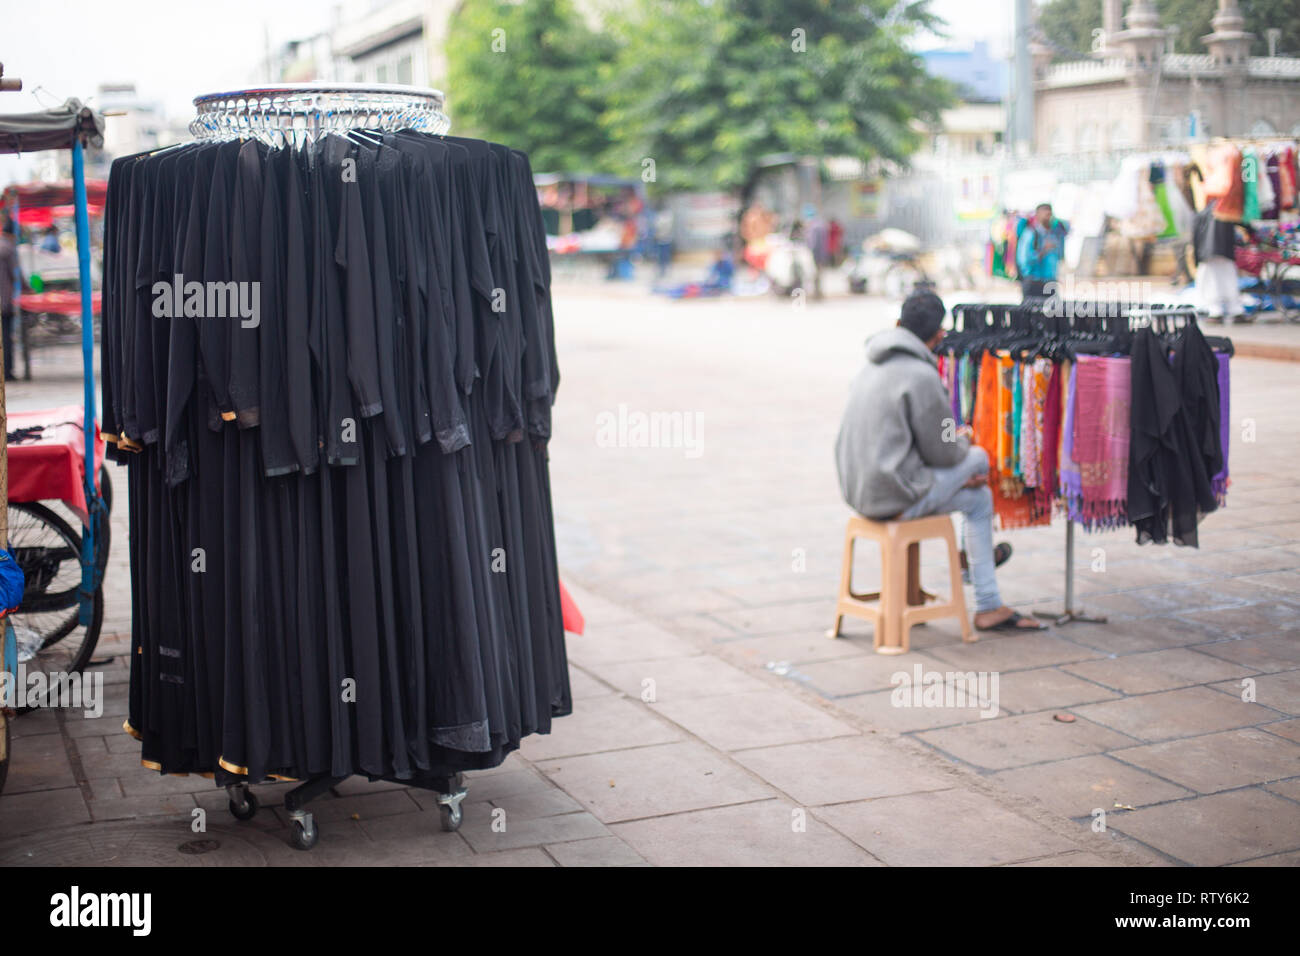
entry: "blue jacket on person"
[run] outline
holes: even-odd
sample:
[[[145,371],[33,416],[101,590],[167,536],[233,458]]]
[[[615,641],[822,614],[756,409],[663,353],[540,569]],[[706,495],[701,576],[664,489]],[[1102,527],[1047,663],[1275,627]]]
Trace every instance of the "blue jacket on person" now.
[[[1040,228],[1034,221],[1028,222],[1019,235],[1016,252],[1016,264],[1020,277],[1027,279],[1056,280],[1068,225],[1055,217],[1047,229]],[[1053,248],[1043,251],[1044,240],[1049,238],[1055,241]]]

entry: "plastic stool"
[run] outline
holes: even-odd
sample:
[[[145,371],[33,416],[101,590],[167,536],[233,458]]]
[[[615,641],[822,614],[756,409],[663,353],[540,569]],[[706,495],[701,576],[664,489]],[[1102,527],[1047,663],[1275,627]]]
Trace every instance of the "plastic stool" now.
[[[874,648],[880,654],[901,654],[909,650],[909,631],[914,624],[945,617],[957,617],[961,625],[963,642],[977,641],[966,611],[957,544],[951,517],[941,514],[910,520],[877,521],[858,516],[851,517],[847,523],[840,587],[833,627],[826,636],[837,639],[844,615],[852,615],[872,622],[874,626]],[[945,603],[920,587],[920,542],[930,539],[943,539],[947,544],[951,589],[950,598]],[[851,588],[855,541],[860,538],[874,539],[881,548],[882,568],[881,591],[868,593],[853,592]]]

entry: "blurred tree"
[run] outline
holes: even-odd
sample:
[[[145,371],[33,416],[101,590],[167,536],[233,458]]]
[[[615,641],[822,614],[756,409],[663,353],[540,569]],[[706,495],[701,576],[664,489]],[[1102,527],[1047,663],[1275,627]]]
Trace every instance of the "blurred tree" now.
[[[1038,22],[1049,40],[1065,51],[1084,53],[1090,51],[1092,30],[1102,25],[1101,0],[1048,0],[1039,10]],[[1251,55],[1267,55],[1266,29],[1273,27],[1283,30],[1277,53],[1300,56],[1300,18],[1297,14],[1297,0],[1241,0],[1239,7],[1246,22],[1245,30],[1256,34]],[[1154,0],[1164,26],[1176,25],[1180,28],[1174,48],[1181,53],[1205,53],[1201,37],[1212,32],[1211,21],[1217,9],[1217,0]]]
[[[527,152],[535,172],[594,172],[611,142],[599,119],[605,104],[597,85],[597,66],[614,55],[614,40],[610,35],[591,29],[570,0],[528,0],[522,4],[505,0],[466,0],[453,18],[446,43],[449,65],[448,105],[453,121],[453,132],[492,139]]]
[[[608,154],[612,171],[635,176],[647,169],[646,160],[653,160],[654,180],[661,188],[735,189],[747,184],[761,155],[776,153],[904,160],[920,142],[912,121],[934,122],[951,95],[947,83],[929,75],[908,44],[923,32],[937,33],[941,22],[928,10],[928,0],[863,0],[857,4],[835,0],[630,0],[612,11],[608,23],[618,42],[618,56],[600,68],[609,103],[603,118],[614,144]]]

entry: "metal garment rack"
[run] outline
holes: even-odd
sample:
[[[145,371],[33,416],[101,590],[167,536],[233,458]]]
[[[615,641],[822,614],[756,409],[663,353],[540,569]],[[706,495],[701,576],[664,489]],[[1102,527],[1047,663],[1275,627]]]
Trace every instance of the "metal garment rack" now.
[[[411,130],[440,135],[450,128],[442,92],[425,88],[390,85],[328,84],[293,84],[252,88],[201,95],[193,99],[197,115],[188,128],[197,140],[209,142],[254,138],[275,147],[302,147],[325,135],[360,130],[383,131]],[[308,851],[318,842],[319,832],[307,803],[329,791],[337,796],[336,785],[348,778],[321,773],[308,778],[284,795],[284,807],[290,818],[290,846]],[[435,793],[443,831],[457,830],[463,820],[461,806],[468,792],[461,772],[412,780],[381,778]],[[247,779],[225,784],[231,814],[238,820],[252,820],[260,807]],[[228,773],[247,773],[246,768],[222,767]]]
[[[1092,304],[1053,300],[1050,312],[1044,310],[1049,300],[1041,300],[1028,303],[955,304],[951,310],[955,321],[960,314],[962,332],[966,330],[967,313],[992,313],[993,323],[983,320],[991,328],[1012,328],[1013,316],[1033,316],[1060,323],[1068,322],[1077,316],[1101,324],[1123,320],[1125,328],[1132,329],[1134,321],[1143,322],[1196,319],[1199,313],[1192,307],[1134,303],[1104,300]],[[1059,611],[1032,612],[1035,616],[1051,620],[1059,626],[1071,623],[1107,623],[1106,616],[1090,616],[1081,608],[1075,606],[1074,572],[1075,523],[1066,513],[1064,596],[1063,608]]]
[[[290,84],[204,94],[193,99],[197,115],[188,127],[195,138],[205,142],[254,137],[275,146],[304,145],[327,133],[364,129],[391,131],[406,129],[443,135],[450,128],[443,92],[434,89],[393,85],[329,84]]]

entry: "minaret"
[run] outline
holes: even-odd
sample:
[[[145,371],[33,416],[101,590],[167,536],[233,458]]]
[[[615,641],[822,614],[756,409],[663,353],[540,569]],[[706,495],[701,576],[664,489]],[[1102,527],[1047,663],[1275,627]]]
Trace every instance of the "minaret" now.
[[[1237,0],[1218,0],[1218,10],[1211,22],[1214,32],[1202,37],[1202,41],[1220,68],[1226,72],[1244,74],[1248,65],[1250,48],[1254,35],[1244,30],[1245,21],[1239,9]]]
[[[1121,30],[1122,0],[1102,0],[1102,8],[1103,18],[1102,31],[1103,43],[1102,52],[1106,55],[1111,55],[1113,51],[1114,38]]]
[[[1161,27],[1158,15],[1151,0],[1132,0],[1125,22],[1126,29],[1116,34],[1113,41],[1108,36],[1108,45],[1141,71],[1152,70],[1159,66],[1166,42],[1166,33]]]

